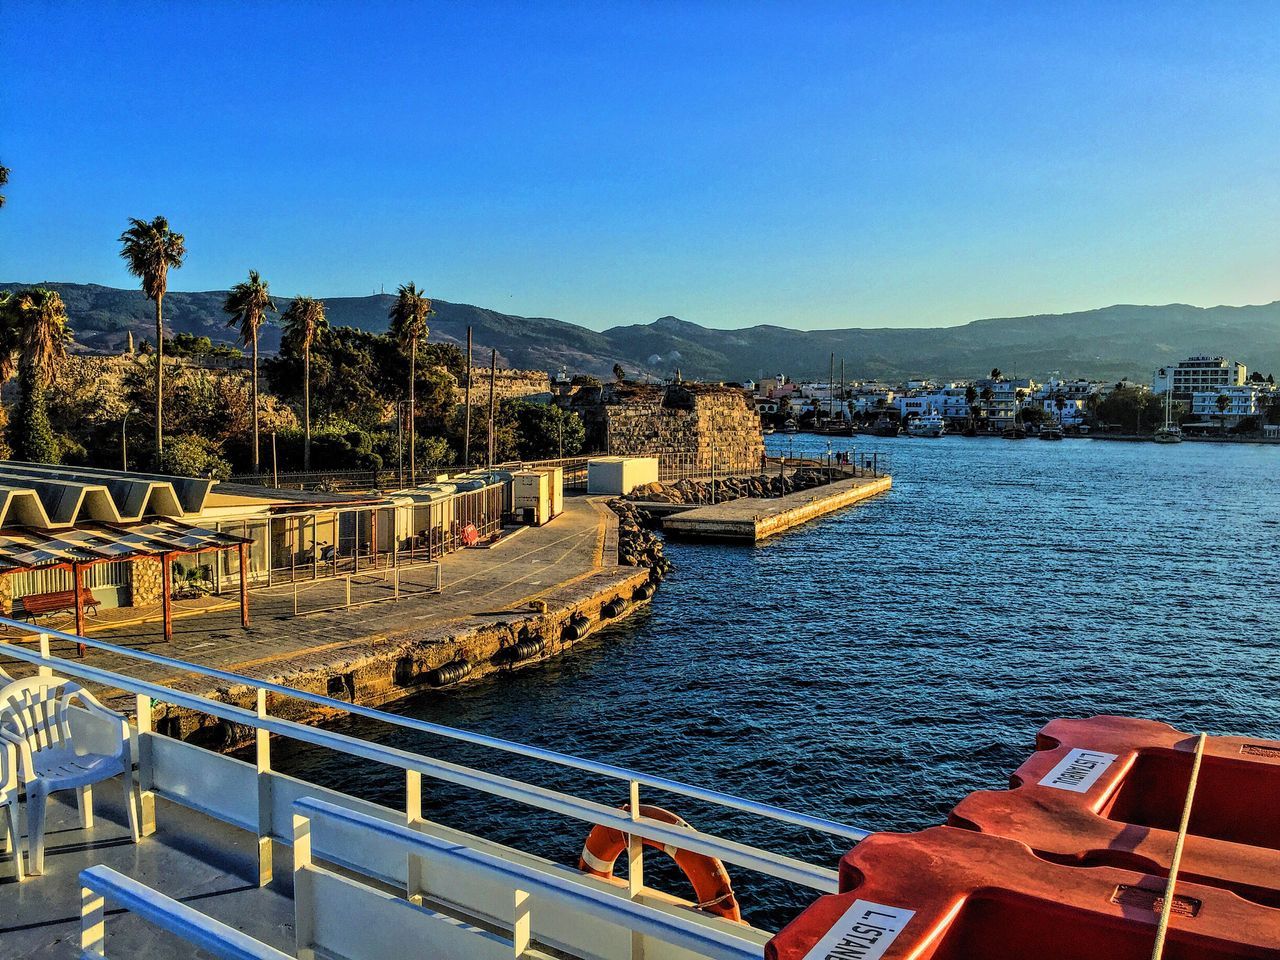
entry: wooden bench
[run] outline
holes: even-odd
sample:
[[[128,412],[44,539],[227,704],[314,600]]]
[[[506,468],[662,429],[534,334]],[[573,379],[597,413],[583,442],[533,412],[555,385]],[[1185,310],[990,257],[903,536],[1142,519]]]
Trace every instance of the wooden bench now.
[[[33,621],[36,617],[69,610],[74,611],[76,604],[76,595],[74,590],[26,595],[21,600],[27,618]],[[88,588],[81,588],[81,604],[85,610],[95,613],[101,602],[94,597]]]

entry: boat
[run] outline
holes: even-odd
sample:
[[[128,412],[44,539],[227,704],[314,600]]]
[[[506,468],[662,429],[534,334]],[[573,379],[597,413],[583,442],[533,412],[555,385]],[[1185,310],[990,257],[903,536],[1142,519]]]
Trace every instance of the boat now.
[[[1172,421],[1172,412],[1171,403],[1172,389],[1165,390],[1165,417],[1163,425],[1154,432],[1152,439],[1155,443],[1168,444],[1180,443],[1183,439],[1183,434],[1180,427]]]
[[[1016,440],[1026,439],[1027,435],[1025,428],[1020,423],[1016,423],[1003,429],[1001,436],[1005,439]]]
[[[710,960],[949,957],[971,960],[1148,956],[1164,900],[1179,905],[1163,930],[1171,958],[1275,960],[1280,954],[1274,904],[1280,901],[1280,823],[1267,815],[1280,801],[1280,742],[1253,737],[1196,735],[1156,721],[1114,716],[1050,720],[1012,776],[1013,789],[981,790],[957,798],[952,825],[887,833],[835,819],[816,802],[799,811],[654,774],[423,720],[153,652],[1,618],[7,659],[44,678],[16,682],[48,704],[81,681],[115,695],[91,708],[23,710],[11,722],[27,752],[101,750],[122,761],[81,794],[83,820],[70,787],[50,801],[50,847],[39,862],[22,855],[22,843],[0,854],[0,904],[3,956],[102,956],[109,941],[137,960],[192,956],[276,960],[304,957],[391,960],[407,957]],[[272,761],[284,740],[323,750],[330,770],[388,766],[404,781],[400,793],[364,795],[359,777],[280,772]],[[564,825],[563,843],[535,852],[481,832],[487,817],[466,817],[468,803]],[[793,886],[802,909],[780,929],[751,922],[759,906],[731,877],[741,869]],[[800,859],[793,848],[722,836],[725,827],[755,839],[802,826],[835,853]],[[209,731],[248,740],[247,757],[206,748],[176,735],[193,716]],[[577,790],[578,776],[521,780],[532,765],[591,775],[612,792]],[[0,810],[12,825],[20,799],[15,766],[0,775]],[[26,794],[28,833],[46,820],[30,816],[49,757],[36,760]],[[293,718],[301,707],[360,722],[312,727]],[[437,784],[450,791],[451,827],[435,821]],[[66,720],[69,733],[40,740],[30,728]],[[254,709],[213,696],[214,684],[241,691]],[[1216,824],[1212,837],[1184,835],[1196,823]],[[426,751],[441,740],[452,746],[447,762]],[[66,656],[78,641],[94,652],[83,660]],[[660,791],[673,810],[640,801]],[[682,819],[680,807],[698,809],[696,826]],[[669,857],[677,870],[646,869]],[[1070,951],[1060,948],[1064,928],[1073,932]],[[44,868],[23,879],[24,860]],[[1184,822],[1151,812],[1183,810]],[[91,817],[95,796],[109,816]]]
[[[931,410],[907,421],[907,432],[911,437],[938,438],[944,436],[946,432],[946,421],[937,411]]]
[[[1061,440],[1065,437],[1063,429],[1058,423],[1051,423],[1042,427],[1038,435],[1040,440],[1053,441]]]
[[[872,427],[872,434],[878,437],[897,437],[901,432],[901,426],[898,421],[890,418],[882,414],[874,423]]]
[[[784,422],[783,431],[786,434],[796,434],[798,430],[797,422],[793,419],[789,419]]]
[[[763,435],[772,435],[776,432],[774,427],[770,426],[763,427]]]

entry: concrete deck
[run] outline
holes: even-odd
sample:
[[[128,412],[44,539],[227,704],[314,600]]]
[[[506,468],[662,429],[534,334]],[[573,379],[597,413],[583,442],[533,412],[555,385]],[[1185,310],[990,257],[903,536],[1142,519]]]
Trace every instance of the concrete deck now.
[[[176,618],[172,643],[164,643],[157,621],[135,621],[117,625],[89,624],[89,636],[123,646],[324,693],[333,693],[328,680],[341,676],[347,698],[372,706],[410,694],[425,672],[461,654],[477,662],[476,677],[487,671],[492,652],[526,631],[537,630],[548,637],[546,657],[560,651],[559,626],[579,610],[598,625],[600,607],[618,595],[629,598],[648,570],[617,565],[617,518],[601,498],[567,497],[562,516],[489,549],[462,550],[439,561],[443,592],[434,594],[435,570],[423,567],[402,569],[400,600],[392,600],[392,582],[379,575],[359,578],[352,588],[352,602],[386,600],[343,609],[294,616],[294,585],[287,584],[250,592],[251,627],[241,628],[237,603]],[[90,648],[85,662],[140,678],[178,685],[193,692],[226,699],[225,683],[184,675]],[[317,610],[343,603],[346,587],[341,581],[299,582],[299,610]],[[73,646],[54,642],[54,655],[73,658]],[[546,614],[535,613],[529,604],[538,599],[548,604]],[[42,621],[42,625],[70,630],[62,621]],[[358,678],[361,668],[379,674]]]
[[[662,521],[663,533],[672,538],[715,540],[754,543],[809,521],[889,490],[893,484],[889,476],[875,478],[861,477],[838,480],[826,485],[767,500],[746,498],[697,508],[666,516]]]

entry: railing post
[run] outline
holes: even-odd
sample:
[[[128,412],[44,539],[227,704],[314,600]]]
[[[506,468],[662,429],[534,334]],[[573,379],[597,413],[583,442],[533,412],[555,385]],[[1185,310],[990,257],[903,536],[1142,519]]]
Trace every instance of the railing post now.
[[[155,796],[153,791],[154,779],[152,699],[148,695],[138,694],[136,700],[138,763],[138,782],[140,794],[140,832],[142,836],[149,836],[155,833]]]
[[[269,732],[259,725],[256,729],[255,747],[258,795],[257,811],[258,815],[258,846],[259,886],[265,886],[271,882],[273,870],[273,843],[271,837],[271,790],[272,786],[269,741]],[[267,718],[267,690],[259,688],[257,692],[257,716],[260,721]]]
[[[406,825],[413,827],[422,822],[422,776],[419,770],[406,770]],[[406,899],[415,904],[422,904],[425,891],[422,856],[410,850],[407,855],[407,868]]]
[[[642,838],[634,834],[628,834],[628,895],[633,900],[639,896],[644,887],[643,868],[643,858],[644,846]],[[632,779],[629,783],[629,810],[631,821],[640,820],[640,782]]]
[[[38,636],[40,656],[47,662],[50,658],[50,635],[46,632],[40,632]],[[48,678],[53,676],[52,666],[43,665],[38,668],[38,676]]]
[[[309,818],[295,812],[292,817],[292,833],[293,895],[295,911],[295,929],[296,955],[299,960],[314,960],[315,935],[314,900],[311,875],[312,857],[311,824]]]
[[[397,565],[393,570],[394,596],[396,600],[400,600],[400,571]]]
[[[513,892],[513,903],[514,911],[512,933],[514,955],[517,959],[523,957],[529,950],[531,938],[531,905],[529,893],[516,888]]]
[[[349,608],[351,603],[351,575],[347,575],[345,582],[345,589],[346,607]]]
[[[104,897],[87,887],[81,887],[81,957],[105,957],[105,908]]]

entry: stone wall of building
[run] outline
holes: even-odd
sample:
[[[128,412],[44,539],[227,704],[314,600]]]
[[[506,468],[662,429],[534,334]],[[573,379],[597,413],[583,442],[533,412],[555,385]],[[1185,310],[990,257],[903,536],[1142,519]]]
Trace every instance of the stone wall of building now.
[[[499,400],[549,394],[552,390],[548,372],[510,369],[498,369],[494,378],[494,396]],[[471,373],[471,401],[473,406],[485,406],[489,403],[490,377],[490,367],[473,366]],[[458,384],[455,388],[455,402],[461,404],[465,402],[465,384]]]
[[[662,386],[619,384],[602,389],[597,420],[605,449],[611,455],[658,456],[665,475],[701,472],[758,472],[764,451],[761,424],[752,400],[742,388],[696,384],[673,384]]]
[[[160,561],[155,558],[140,558],[131,561],[131,592],[130,605],[137,607],[155,605],[162,603],[163,587],[162,573]]]
[[[0,613],[6,616],[11,616],[13,612],[13,587],[11,575],[0,575]]]

